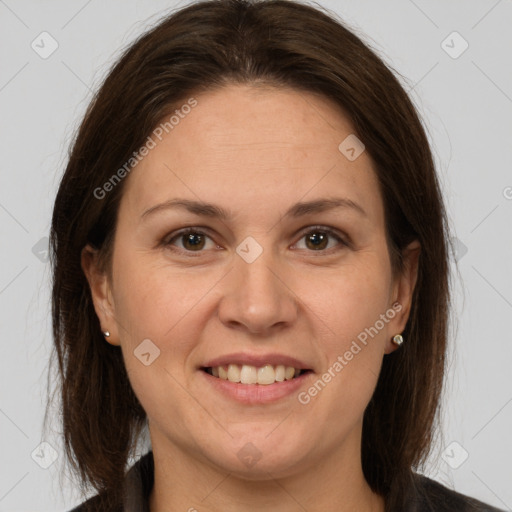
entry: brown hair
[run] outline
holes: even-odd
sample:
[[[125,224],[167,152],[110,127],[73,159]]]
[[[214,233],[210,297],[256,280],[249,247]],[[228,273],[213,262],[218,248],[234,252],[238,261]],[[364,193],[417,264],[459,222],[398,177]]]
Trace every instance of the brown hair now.
[[[171,14],[127,48],[96,94],[77,133],[55,202],[51,227],[52,301],[53,335],[58,364],[65,449],[85,496],[89,484],[110,498],[110,505],[120,502],[123,477],[130,454],[145,425],[146,416],[129,383],[120,349],[105,342],[79,259],[86,243],[98,248],[108,271],[119,202],[123,191],[124,179],[100,200],[93,194],[132,156],[163,117],[194,94],[231,84],[264,84],[311,92],[331,99],[344,109],[375,165],[385,208],[386,226],[394,272],[401,269],[400,251],[415,238],[421,243],[418,277],[409,320],[403,335],[407,343],[391,355],[385,357],[376,389],[363,417],[362,460],[364,475],[374,491],[386,496],[388,510],[400,505],[404,498],[402,488],[411,481],[414,469],[427,460],[437,424],[445,363],[448,310],[447,222],[429,143],[416,109],[393,73],[375,52],[331,13],[290,0],[251,1],[241,0],[216,0],[197,2]]]

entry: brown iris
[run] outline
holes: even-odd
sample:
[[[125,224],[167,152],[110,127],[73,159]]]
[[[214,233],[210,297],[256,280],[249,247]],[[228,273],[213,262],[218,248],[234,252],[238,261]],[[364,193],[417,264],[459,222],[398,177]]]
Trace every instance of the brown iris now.
[[[182,235],[183,245],[186,249],[190,249],[192,250],[199,249],[199,250],[203,248],[205,243],[204,236],[198,233],[190,233]],[[190,247],[187,247],[186,243],[190,243]]]
[[[309,234],[306,238],[306,242],[308,246],[308,248],[312,248],[315,250],[322,249],[324,249],[327,243],[328,237],[328,235],[322,232],[316,232]],[[309,242],[313,242],[313,247],[309,247]]]

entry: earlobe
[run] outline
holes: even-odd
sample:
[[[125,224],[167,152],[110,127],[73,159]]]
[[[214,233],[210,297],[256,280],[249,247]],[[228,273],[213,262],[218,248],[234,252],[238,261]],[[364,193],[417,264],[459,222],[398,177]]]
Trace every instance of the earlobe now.
[[[117,333],[117,325],[115,321],[115,308],[108,277],[105,271],[100,268],[98,250],[92,247],[88,244],[83,249],[81,255],[81,265],[89,285],[96,314],[99,320],[102,332],[108,342],[113,345],[119,345]]]
[[[417,280],[421,247],[416,239],[408,245],[402,252],[403,267],[401,273],[396,278],[394,285],[391,300],[392,304],[400,304],[400,309],[390,324],[391,335],[389,342],[386,346],[385,354],[393,351],[400,345],[393,341],[395,335],[401,335],[408,321],[412,305],[412,300]]]

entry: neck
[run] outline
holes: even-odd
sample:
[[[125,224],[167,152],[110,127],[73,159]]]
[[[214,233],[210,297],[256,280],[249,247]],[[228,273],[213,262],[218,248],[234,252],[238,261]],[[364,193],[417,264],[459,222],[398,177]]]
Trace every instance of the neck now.
[[[160,432],[151,432],[154,462],[154,483],[149,502],[151,512],[162,512],[172,510],[195,512],[262,512],[277,509],[281,512],[296,512],[303,509],[312,512],[331,510],[339,512],[385,512],[385,503],[383,497],[376,494],[370,488],[363,475],[360,456],[360,430],[354,432],[341,449],[304,464],[299,470],[285,476],[268,473],[257,480],[248,480],[191,455],[190,450],[184,450],[168,441]]]

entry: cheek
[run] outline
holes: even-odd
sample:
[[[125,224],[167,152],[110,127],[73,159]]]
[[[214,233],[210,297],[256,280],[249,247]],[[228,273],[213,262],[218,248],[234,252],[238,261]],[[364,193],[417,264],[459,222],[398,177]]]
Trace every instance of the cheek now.
[[[191,279],[184,277],[182,273],[172,272],[151,262],[147,255],[137,253],[132,250],[131,257],[119,258],[114,261],[116,272],[114,276],[115,287],[114,300],[123,356],[131,385],[149,418],[164,425],[168,416],[174,417],[173,429],[180,431],[180,418],[187,416],[183,412],[183,404],[190,404],[190,396],[183,390],[186,386],[185,363],[194,345],[195,340],[199,339],[202,327],[195,322],[200,305],[200,299],[211,286],[206,278],[195,279],[197,286],[191,286]]]
[[[368,255],[364,264],[341,268],[335,277],[326,284],[324,293],[316,293],[315,309],[328,326],[332,328],[336,338],[343,344],[355,338],[362,332],[374,325],[385,312],[389,306],[389,295],[391,279],[389,266],[379,258]]]
[[[323,334],[319,339],[320,348],[324,357],[324,371],[330,374],[325,378],[333,382],[320,392],[334,402],[334,407],[340,415],[348,407],[355,411],[362,413],[374,390],[380,370],[386,341],[389,335],[387,322],[393,317],[385,315],[389,308],[390,270],[386,261],[369,254],[364,264],[342,269],[330,282],[324,293],[317,293],[313,303],[309,303],[319,320],[317,329],[322,330]]]
[[[191,283],[185,272],[172,272],[160,263],[155,263],[155,258],[151,258],[149,254],[143,253],[139,254],[132,247],[130,256],[114,260],[116,271],[114,278],[116,284],[114,297],[116,314],[119,322],[125,322],[129,327],[124,331],[133,342],[140,337],[152,337],[156,340],[161,340],[172,331],[173,327],[180,322],[193,307],[198,300],[202,288],[207,289],[207,283]]]
[[[115,298],[116,314],[126,367],[133,372],[133,387],[147,388],[148,392],[161,380],[169,380],[169,390],[175,382],[172,377],[184,384],[187,378],[186,367],[189,358],[201,337],[211,312],[208,307],[213,288],[221,276],[206,270],[174,269],[143,252],[138,253],[132,249],[131,257],[120,258],[116,261],[115,288]],[[140,360],[135,356],[141,352],[145,342],[152,357],[154,352],[157,356],[148,368],[152,370],[145,372]],[[143,381],[139,385],[135,380],[142,370]]]

